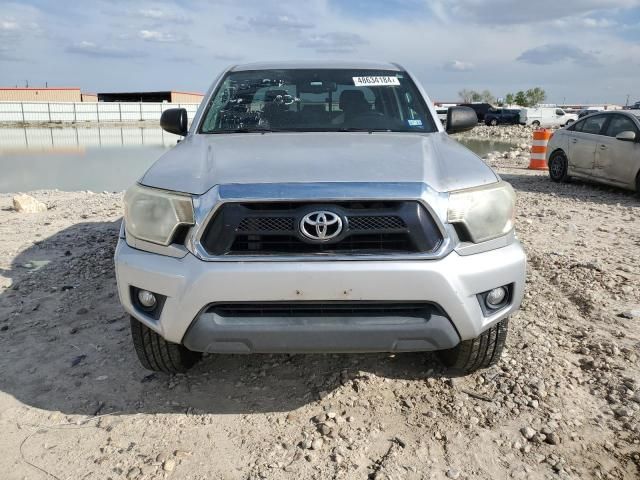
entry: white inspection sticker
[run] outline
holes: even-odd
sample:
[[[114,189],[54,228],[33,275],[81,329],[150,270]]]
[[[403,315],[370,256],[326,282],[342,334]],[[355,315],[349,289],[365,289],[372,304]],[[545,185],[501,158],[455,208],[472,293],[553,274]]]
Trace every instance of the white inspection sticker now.
[[[357,86],[389,86],[400,85],[399,78],[392,76],[367,76],[363,77],[353,77],[354,85]]]

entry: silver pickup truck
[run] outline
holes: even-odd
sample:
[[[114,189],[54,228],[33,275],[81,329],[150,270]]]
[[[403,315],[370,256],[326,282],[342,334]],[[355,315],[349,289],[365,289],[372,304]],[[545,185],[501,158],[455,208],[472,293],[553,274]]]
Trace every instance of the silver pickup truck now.
[[[146,368],[170,373],[186,371],[204,353],[269,353],[438,351],[445,365],[466,373],[498,362],[505,343],[509,316],[519,308],[525,283],[525,255],[514,233],[514,191],[479,158],[446,134],[470,129],[478,123],[474,111],[463,107],[449,108],[445,132],[426,93],[405,69],[393,63],[297,63],[244,64],[226,69],[213,84],[189,126],[186,110],[169,108],[162,114],[161,127],[185,138],[163,156],[126,192],[124,220],[115,256],[119,297],[130,316],[133,341],[138,357]]]

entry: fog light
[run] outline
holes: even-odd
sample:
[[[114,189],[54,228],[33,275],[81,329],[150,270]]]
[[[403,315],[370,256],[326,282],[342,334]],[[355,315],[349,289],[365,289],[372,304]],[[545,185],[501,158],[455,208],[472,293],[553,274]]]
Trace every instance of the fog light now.
[[[150,309],[155,306],[157,302],[156,298],[154,294],[148,291],[144,290],[139,290],[138,294],[138,298],[140,305],[146,308]]]
[[[507,290],[503,287],[500,287],[493,289],[487,294],[486,299],[486,303],[489,308],[495,308],[501,305],[504,301],[507,295]]]

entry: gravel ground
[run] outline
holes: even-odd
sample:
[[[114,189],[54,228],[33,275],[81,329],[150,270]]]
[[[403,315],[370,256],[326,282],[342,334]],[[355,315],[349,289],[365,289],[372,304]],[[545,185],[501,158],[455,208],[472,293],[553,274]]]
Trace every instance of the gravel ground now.
[[[482,140],[493,140],[522,145],[526,144],[531,145],[534,128],[529,126],[513,125],[503,125],[495,127],[480,124],[471,130],[456,135],[457,138],[464,138]]]
[[[507,354],[497,367],[465,377],[454,377],[429,354],[208,356],[188,375],[168,376],[145,371],[134,356],[127,317],[118,304],[112,259],[121,213],[121,194],[45,191],[31,193],[49,206],[46,213],[22,214],[11,210],[11,195],[0,194],[0,462],[2,478],[113,479],[301,479],[425,479],[588,478],[637,479],[640,475],[640,201],[631,193],[583,183],[552,184],[545,173],[525,170],[529,159],[516,146],[511,153],[490,155],[487,161],[518,190],[517,230],[528,254],[528,287],[522,310],[512,318]]]

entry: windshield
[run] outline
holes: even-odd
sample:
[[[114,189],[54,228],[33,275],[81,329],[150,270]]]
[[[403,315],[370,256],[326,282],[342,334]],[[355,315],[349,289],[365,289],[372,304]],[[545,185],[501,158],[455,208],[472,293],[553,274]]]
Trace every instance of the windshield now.
[[[423,99],[412,80],[404,72],[380,70],[330,69],[288,69],[284,70],[254,70],[228,73],[209,102],[200,127],[200,133],[240,133],[274,131],[361,131],[434,132],[436,127]]]

